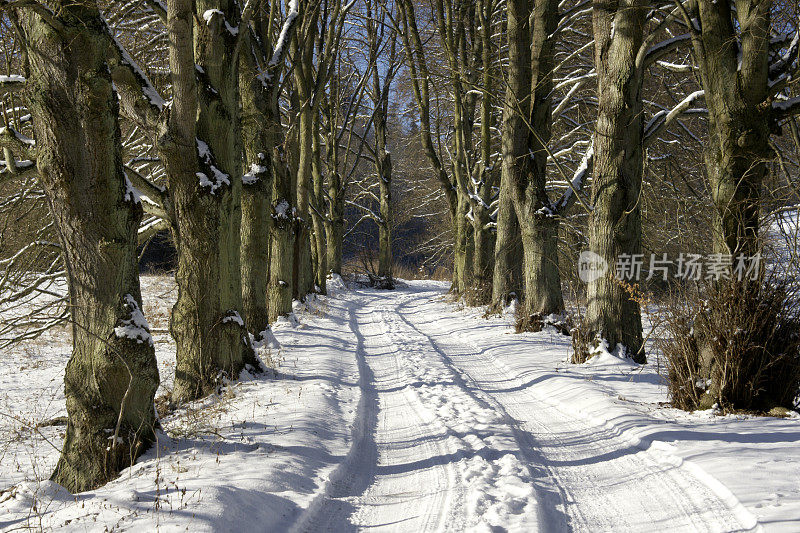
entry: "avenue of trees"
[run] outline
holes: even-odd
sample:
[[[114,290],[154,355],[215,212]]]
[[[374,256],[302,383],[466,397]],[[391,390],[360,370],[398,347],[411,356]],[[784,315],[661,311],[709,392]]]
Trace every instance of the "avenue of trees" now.
[[[111,480],[151,444],[157,422],[153,399],[160,380],[139,284],[140,254],[155,236],[167,234],[176,254],[177,299],[169,326],[178,350],[173,403],[192,401],[217,391],[223,379],[260,365],[255,351],[273,322],[292,313],[292,302],[324,291],[330,274],[342,274],[356,241],[368,239],[361,253],[375,287],[393,288],[397,268],[413,255],[413,268],[448,270],[454,298],[498,312],[517,299],[519,330],[537,330],[550,323],[562,323],[574,288],[585,305],[576,336],[576,362],[602,344],[645,362],[641,285],[620,282],[612,273],[621,258],[690,249],[734,258],[761,253],[766,216],[796,203],[799,139],[795,116],[800,110],[795,83],[800,67],[799,11],[793,2],[745,0],[424,0],[0,0],[2,128],[0,132],[0,336],[8,342],[29,338],[64,320],[72,326],[73,352],[65,372],[68,430],[53,479],[75,493]],[[582,250],[590,250],[610,265],[609,275],[576,284],[575,260]]]

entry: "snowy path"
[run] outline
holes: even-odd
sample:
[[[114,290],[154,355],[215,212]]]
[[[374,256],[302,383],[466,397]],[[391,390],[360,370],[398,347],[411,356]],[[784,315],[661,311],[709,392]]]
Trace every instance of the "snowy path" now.
[[[274,324],[275,343],[259,352],[276,370],[256,377],[246,374],[211,397],[182,407],[164,418],[158,445],[106,486],[74,496],[46,479],[57,458],[63,427],[38,427],[39,422],[64,413],[62,374],[69,354],[69,335],[56,330],[43,340],[0,358],[0,412],[16,413],[13,420],[0,416],[0,531],[21,529],[79,531],[220,531],[315,532],[388,531],[411,532],[467,531],[516,532],[729,531],[760,530],[777,533],[800,532],[800,415],[785,419],[683,412],[660,404],[667,398],[655,364],[640,367],[607,354],[585,365],[568,365],[569,339],[551,331],[518,335],[510,330],[510,317],[481,318],[481,309],[461,309],[441,299],[448,287],[442,282],[412,281],[395,291],[350,290],[341,281],[328,287],[332,294],[295,305],[295,319]],[[171,279],[145,278],[145,309],[163,332],[175,292]],[[174,372],[174,346],[166,333],[156,334],[157,358],[166,390]]]
[[[736,501],[725,501],[679,459],[657,450],[642,450],[612,429],[571,413],[535,394],[529,382],[537,376],[517,376],[491,356],[431,320],[430,307],[440,292],[362,292],[354,293],[350,327],[358,338],[362,401],[358,410],[354,444],[326,493],[299,521],[297,529],[310,531],[385,530],[405,531],[476,530],[547,531],[633,531],[656,530],[685,531],[737,531],[753,527],[752,518]]]

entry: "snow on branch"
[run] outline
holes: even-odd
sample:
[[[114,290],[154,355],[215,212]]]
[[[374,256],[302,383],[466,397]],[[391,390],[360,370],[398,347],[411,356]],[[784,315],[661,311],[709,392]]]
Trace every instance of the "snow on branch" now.
[[[215,194],[217,190],[225,186],[230,186],[231,183],[229,175],[221,171],[216,165],[210,148],[207,143],[199,139],[196,139],[199,160],[201,164],[208,172],[197,172],[196,174],[199,179],[200,187],[209,187],[211,194]]]
[[[289,35],[293,28],[299,16],[299,0],[290,0],[287,15],[274,49],[272,58],[268,66],[268,71],[270,71],[278,65],[283,62],[286,52],[286,48],[289,41]]]
[[[594,145],[591,143],[585,153],[579,165],[573,174],[572,180],[570,181],[568,189],[564,192],[560,199],[549,206],[549,210],[550,214],[555,215],[561,214],[573,204],[586,182],[591,170],[594,154]]]
[[[786,50],[775,62],[770,65],[769,78],[774,79],[779,78],[787,73],[788,68],[793,64],[798,57],[798,53],[800,52],[800,31],[796,32],[791,42]]]
[[[644,131],[644,137],[645,143],[649,143],[651,139],[655,139],[663,130],[679,116],[688,110],[695,101],[705,95],[705,91],[699,90],[690,94],[669,111],[663,110],[652,117],[645,126]]]
[[[5,95],[3,94],[18,92],[24,89],[26,80],[23,76],[17,75],[0,75],[0,96]]]
[[[149,79],[124,47],[116,38],[112,36],[113,42],[120,55],[120,64],[130,68],[138,83],[140,85],[142,94],[148,101],[150,105],[158,109],[158,111],[162,111],[165,105],[164,100],[152,84]]]
[[[771,106],[774,118],[777,120],[783,118],[800,113],[800,97],[796,97],[785,100],[774,101]]]

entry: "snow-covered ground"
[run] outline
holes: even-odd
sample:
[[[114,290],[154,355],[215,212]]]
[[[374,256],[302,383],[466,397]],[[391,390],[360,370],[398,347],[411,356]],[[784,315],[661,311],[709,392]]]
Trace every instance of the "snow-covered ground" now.
[[[800,531],[800,417],[778,419],[680,412],[662,405],[667,399],[656,361],[641,368],[607,355],[582,366],[568,365],[569,339],[553,331],[513,335],[509,317],[482,318],[482,310],[460,308],[444,299],[445,283],[408,282],[392,292],[334,286],[331,295],[295,309],[299,323],[284,321],[273,328],[281,347],[260,354],[277,369],[270,376],[246,376],[219,395],[186,407],[164,419],[158,445],[105,488],[73,496],[46,479],[57,458],[63,426],[36,426],[65,413],[61,379],[69,352],[69,334],[64,329],[0,354],[0,529],[133,530],[344,531],[362,529],[405,531],[732,531],[762,528],[767,531]],[[145,313],[153,327],[163,386],[171,386],[175,350],[166,332],[168,313],[176,292],[167,278],[144,277]]]

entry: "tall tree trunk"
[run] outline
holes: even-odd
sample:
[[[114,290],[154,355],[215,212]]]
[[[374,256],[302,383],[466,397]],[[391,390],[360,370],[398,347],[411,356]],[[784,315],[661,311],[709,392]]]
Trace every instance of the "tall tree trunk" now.
[[[344,192],[338,166],[338,156],[335,145],[336,134],[334,129],[329,136],[334,142],[328,152],[329,161],[328,191],[329,203],[326,231],[327,261],[330,272],[341,275],[342,269],[344,214]]]
[[[273,94],[271,102],[274,119],[273,124],[275,139],[273,150],[273,164],[274,180],[270,247],[269,316],[270,324],[278,318],[291,314],[294,290],[295,266],[295,244],[298,237],[296,231],[296,183],[291,170],[292,149],[285,151],[284,146],[289,143],[289,139],[285,140],[280,124],[280,117],[277,94]],[[296,135],[290,131],[287,135]]]
[[[459,188],[454,230],[455,234],[454,265],[452,292],[457,295],[464,295],[472,286],[472,279],[474,251],[473,229],[472,224],[468,218],[471,210],[471,202],[464,189]]]
[[[227,76],[236,76],[235,68],[231,73],[232,55],[222,14],[214,12],[207,22],[200,16],[196,17],[190,0],[176,0],[168,4],[168,32],[170,36],[170,65],[173,83],[173,102],[166,131],[159,139],[159,151],[169,179],[169,191],[173,208],[173,231],[178,253],[177,283],[179,296],[172,313],[171,331],[177,345],[176,375],[173,396],[178,401],[192,400],[215,390],[222,374],[235,377],[252,356],[239,312],[241,305],[239,253],[238,193],[242,184],[237,175],[237,145],[235,124],[227,113],[239,107],[236,92]],[[195,43],[198,56],[197,61],[205,73],[199,78],[203,93],[198,99],[195,59]],[[193,20],[204,20],[196,44],[193,38]],[[229,20],[235,20],[232,7],[220,4],[217,8],[225,8]],[[210,145],[198,139],[198,134],[211,141]],[[198,9],[210,7],[198,4]]]
[[[240,72],[241,127],[245,160],[249,168],[243,179],[242,201],[241,254],[242,299],[243,318],[251,334],[257,337],[268,327],[269,236],[271,229],[271,209],[273,173],[272,151],[274,147],[274,140],[271,135],[273,121],[271,103],[271,90],[260,78],[252,54],[242,53],[239,58]],[[248,51],[251,45],[248,38],[242,48]]]
[[[327,239],[327,261],[330,272],[341,275],[342,271],[343,239],[344,217],[344,192],[341,185],[341,176],[338,171],[337,167],[332,165],[332,171],[328,179],[328,194],[329,198],[328,211],[328,225],[326,229]]]
[[[298,117],[296,192],[297,221],[296,219],[297,233],[295,243],[295,296],[301,300],[314,289],[314,278],[311,251],[311,231],[312,225],[310,205],[312,190],[313,137],[315,133],[315,118],[316,108],[313,97],[314,45],[317,35],[317,21],[319,9],[306,10],[305,16],[310,18],[304,22],[302,29],[308,31],[298,32],[293,41],[294,56],[298,58],[294,65],[294,79],[296,90]]]
[[[761,2],[737,1],[735,14],[729,2],[718,3],[703,0],[698,3],[701,27],[699,39],[695,39],[695,56],[699,65],[709,116],[709,136],[705,154],[706,170],[716,211],[714,230],[714,251],[723,254],[752,256],[758,253],[759,211],[762,184],[768,173],[767,162],[771,154],[769,144],[770,132],[769,94],[770,1]],[[734,19],[739,27],[739,32],[734,26]]]
[[[231,352],[218,354],[221,368],[228,369],[229,375],[236,376],[246,363],[257,368],[257,361],[240,314],[242,310],[241,253],[242,136],[239,118],[240,114],[238,60],[236,55],[237,32],[230,31],[229,26],[238,27],[241,7],[235,0],[195,0],[197,30],[195,34],[195,48],[196,62],[201,68],[201,87],[198,100],[197,136],[209,145],[218,169],[228,176],[229,186],[221,188],[217,193],[220,198],[220,266],[221,270],[220,305],[224,313],[225,350]]]
[[[452,63],[457,66],[451,67],[451,82],[454,100],[454,148],[455,160],[453,164],[453,172],[457,188],[457,195],[458,199],[455,228],[456,238],[454,256],[455,261],[453,292],[458,295],[464,296],[473,288],[474,237],[473,226],[470,220],[472,209],[472,200],[469,193],[471,187],[468,165],[467,152],[472,131],[472,125],[471,112],[475,109],[465,104],[462,91],[460,75],[457,62]]]
[[[553,56],[554,50],[553,41],[558,21],[558,2],[554,0],[535,0],[532,18],[530,14],[530,5],[527,0],[515,0],[509,3],[508,37],[509,41],[509,80],[506,111],[507,117],[503,145],[503,153],[515,212],[518,218],[524,256],[523,274],[525,291],[524,304],[525,314],[543,316],[563,312],[564,306],[560,283],[557,248],[558,222],[548,208],[549,200],[546,191],[547,144],[551,135],[551,103]]]
[[[595,137],[594,174],[592,190],[594,208],[591,217],[589,249],[605,260],[609,266],[608,274],[588,284],[588,302],[586,319],[590,334],[605,339],[611,350],[621,344],[636,361],[644,362],[641,318],[638,304],[627,289],[615,278],[615,267],[619,258],[641,253],[641,217],[639,200],[642,183],[643,161],[643,140],[642,71],[637,67],[636,59],[644,37],[646,2],[639,0],[621,0],[607,5],[595,5],[593,15],[595,43],[595,59],[599,89],[599,111]]]
[[[314,269],[315,285],[321,294],[326,294],[326,280],[328,271],[325,222],[324,217],[325,210],[324,187],[324,180],[322,170],[322,162],[319,129],[319,117],[315,115],[315,123],[312,147],[313,153],[312,166],[313,188],[313,211],[311,218],[313,223]]]
[[[478,184],[473,205],[473,225],[474,247],[473,275],[475,290],[473,301],[474,305],[484,305],[490,303],[492,292],[492,282],[494,257],[493,253],[495,239],[490,227],[491,217],[490,208],[497,174],[492,167],[492,148],[493,106],[492,35],[491,21],[493,8],[493,2],[482,0],[477,5],[481,27],[480,32],[482,76],[481,127],[481,156],[477,179]]]
[[[507,158],[504,154],[502,168],[499,199],[498,198],[497,228],[494,252],[494,266],[492,288],[492,306],[495,311],[500,311],[515,298],[520,299],[522,295],[522,273],[523,257],[521,236],[511,193],[510,174],[513,170],[514,158]],[[512,133],[504,128],[503,135],[505,147],[505,135]]]
[[[58,29],[25,7],[17,10],[25,36],[30,75],[27,81],[27,95],[37,141],[37,166],[59,235],[66,267],[72,323],[73,352],[67,366],[64,380],[68,422],[63,448],[52,479],[75,493],[103,485],[132,463],[153,441],[156,418],[153,401],[159,380],[153,345],[142,310],[136,250],[138,226],[142,215],[141,207],[123,172],[117,100],[106,61],[109,34],[95,3],[87,2],[59,5],[52,17],[62,26]]]
[[[392,165],[391,156],[386,147],[385,117],[384,117],[382,132],[378,132],[376,123],[376,132],[378,137],[377,150],[377,157],[378,177],[380,190],[379,253],[379,260],[378,275],[382,278],[391,282],[393,275],[392,234],[392,200],[391,193]]]
[[[279,317],[289,315],[292,311],[293,281],[294,271],[295,228],[292,198],[292,194],[294,182],[290,174],[282,144],[277,144],[273,150],[274,170],[275,174],[273,194],[271,238],[269,297],[269,320],[271,324]]]

